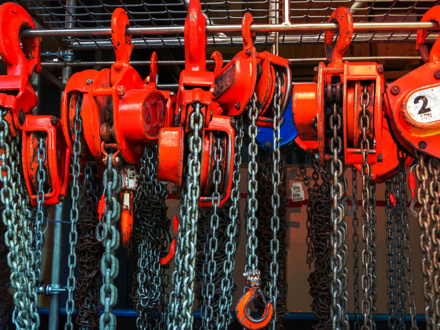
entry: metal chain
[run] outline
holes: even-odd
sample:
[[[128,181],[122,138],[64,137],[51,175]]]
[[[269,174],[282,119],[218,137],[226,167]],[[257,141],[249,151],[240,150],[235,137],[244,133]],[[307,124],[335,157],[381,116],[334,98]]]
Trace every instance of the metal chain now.
[[[44,186],[45,181],[46,183],[46,172],[44,169],[44,163],[46,160],[46,151],[44,142],[46,137],[41,133],[39,139],[39,143],[37,151],[37,158],[38,162],[37,177],[38,184],[37,199],[37,208],[35,216],[35,251],[36,255],[35,270],[36,274],[37,282],[40,287],[41,284],[41,270],[42,252],[44,236],[43,234],[44,214],[43,207],[45,199]]]
[[[273,126],[273,150],[272,155],[273,167],[272,174],[273,192],[271,198],[271,204],[273,212],[273,216],[271,218],[271,227],[273,235],[270,244],[270,248],[272,256],[272,261],[270,264],[270,275],[271,281],[269,287],[269,297],[275,306],[277,306],[278,289],[277,284],[277,279],[279,272],[278,255],[280,248],[280,243],[277,236],[278,231],[280,228],[280,220],[278,212],[281,201],[280,202],[279,186],[281,182],[281,176],[279,168],[280,158],[280,137],[281,103],[282,95],[280,78],[277,71],[276,82],[276,88],[273,100],[274,115]],[[272,329],[276,329],[276,324],[278,320],[277,315],[277,308],[274,308],[274,312],[272,320]]]
[[[160,258],[167,253],[170,242],[169,227],[171,222],[166,215],[168,208],[165,201],[168,195],[166,184],[161,182],[157,179],[157,149],[147,146],[141,161],[140,177],[142,182],[138,188],[133,199],[134,211],[134,238],[138,248],[137,262],[138,268],[135,274],[132,293],[135,309],[138,314],[136,324],[139,329],[145,329],[150,325],[161,320],[166,318],[165,311],[169,307],[164,304],[163,296],[168,294],[168,288],[167,273],[170,265],[160,265]],[[159,313],[159,317],[155,318],[155,312]]]
[[[411,320],[411,329],[418,329],[416,318],[417,313],[416,308],[415,292],[413,284],[414,280],[414,273],[411,264],[412,252],[410,244],[410,231],[407,207],[407,177],[405,164],[404,153],[400,150],[398,150],[399,167],[398,178],[400,184],[401,196],[401,211],[403,230],[403,240],[405,263],[405,280],[408,285],[407,296],[408,304]]]
[[[330,237],[330,242],[332,249],[331,261],[332,277],[331,285],[332,301],[332,307],[330,313],[333,328],[349,328],[348,317],[347,313],[348,309],[348,295],[347,290],[348,272],[346,266],[348,254],[345,242],[347,234],[347,225],[345,221],[345,208],[343,204],[343,198],[345,191],[344,176],[344,165],[340,157],[343,153],[343,146],[342,139],[340,135],[342,127],[342,119],[341,114],[337,109],[341,107],[335,100],[332,104],[332,111],[329,120],[329,126],[332,133],[330,140],[330,150],[332,154],[332,159],[330,163],[331,172],[333,176],[330,189],[332,201],[331,218],[332,229]]]
[[[211,216],[210,217],[210,228],[208,234],[209,235],[205,251],[205,262],[203,266],[203,282],[202,289],[203,303],[201,308],[202,312],[202,327],[205,329],[212,329],[216,328],[218,315],[214,315],[214,310],[212,305],[215,291],[215,286],[213,282],[213,279],[217,270],[217,264],[215,258],[214,258],[218,248],[218,239],[216,236],[216,232],[219,226],[219,216],[217,212],[220,202],[220,192],[219,192],[222,176],[222,172],[220,166],[224,156],[223,151],[220,134],[218,134],[214,140],[216,144],[213,149],[213,153],[215,164],[215,168],[213,172],[213,176],[214,190],[211,197],[211,203],[213,207]]]
[[[258,210],[258,201],[256,197],[258,190],[258,184],[256,177],[258,170],[258,166],[256,159],[258,152],[258,147],[256,142],[256,138],[258,133],[257,125],[256,124],[258,116],[258,110],[256,104],[256,95],[255,92],[249,104],[248,115],[250,123],[248,129],[248,133],[250,140],[248,147],[248,152],[250,157],[248,165],[248,191],[246,219],[247,221],[246,229],[247,237],[246,251],[247,263],[245,267],[245,273],[249,273],[253,276],[257,276],[258,266],[258,257],[256,253],[256,250],[258,246],[258,239],[256,235],[256,231],[258,228],[258,219],[256,215]]]
[[[395,217],[394,216],[395,224],[395,235],[396,243],[394,253],[397,257],[396,268],[396,277],[397,295],[396,299],[398,308],[396,313],[397,321],[397,326],[399,329],[405,327],[406,306],[405,276],[406,270],[405,271],[404,248],[403,241],[404,239],[402,217],[402,195],[405,193],[402,191],[403,183],[396,177],[393,181],[393,194],[395,197],[395,205],[394,209]]]
[[[65,329],[73,329],[72,316],[74,310],[75,304],[73,295],[76,287],[75,269],[77,261],[76,252],[76,248],[78,237],[77,228],[77,224],[80,212],[78,206],[80,196],[79,177],[81,172],[80,161],[81,146],[82,122],[81,116],[82,98],[82,94],[79,92],[77,101],[73,126],[74,131],[73,152],[73,158],[71,171],[73,180],[71,189],[72,205],[70,212],[70,218],[71,224],[69,236],[69,240],[70,250],[68,260],[69,274],[67,280],[67,287],[68,297],[66,303],[66,314],[67,318],[65,326]]]
[[[360,324],[359,315],[360,311],[359,286],[359,252],[358,248],[359,240],[358,227],[359,229],[358,208],[358,200],[357,191],[358,187],[357,180],[357,172],[356,168],[352,165],[352,195],[354,204],[353,207],[352,225],[353,227],[353,279],[354,303],[354,330],[360,330]]]
[[[425,302],[425,308],[424,310],[426,323],[428,327],[434,328],[436,325],[436,314],[434,311],[435,300],[434,275],[434,268],[433,263],[431,230],[432,222],[429,203],[430,204],[429,184],[428,182],[429,178],[428,169],[425,163],[425,155],[420,153],[416,155],[418,159],[415,172],[419,184],[417,192],[417,198],[420,205],[420,209],[418,215],[418,221],[422,231],[420,239],[420,245],[422,252],[422,259],[421,266],[424,280],[423,289],[423,294]]]
[[[121,190],[122,182],[120,174],[113,164],[115,155],[111,153],[107,155],[106,163],[106,167],[103,174],[103,180],[105,203],[104,219],[98,225],[96,232],[98,241],[102,242],[105,250],[101,262],[102,285],[100,292],[100,302],[104,307],[104,311],[99,320],[100,329],[116,329],[117,325],[116,316],[112,313],[112,309],[117,302],[118,296],[118,289],[113,283],[119,272],[119,264],[118,260],[115,256],[115,252],[119,246],[120,242],[120,234],[116,227],[116,223],[120,220],[121,211],[120,204],[118,201],[118,197]]]
[[[5,118],[8,114],[8,109],[0,108],[0,154],[2,178],[2,187],[0,191],[0,198],[5,208],[2,213],[3,222],[6,227],[5,239],[5,243],[9,250],[7,258],[11,273],[10,277],[11,285],[15,290],[14,297],[14,308],[12,319],[17,328],[35,329],[39,327],[40,323],[40,319],[37,310],[37,303],[35,263],[34,249],[32,248],[33,238],[31,215],[29,208],[29,197],[23,185],[20,162],[21,162],[21,153],[18,152],[18,147],[20,143],[20,133],[15,138],[11,134],[9,125]]]
[[[0,264],[4,266],[0,268],[0,329],[5,329],[12,328],[12,312],[14,308],[13,297],[9,289],[11,285],[10,276],[10,268],[5,266],[8,264],[8,248],[5,243],[5,236],[7,228],[1,220],[0,223]],[[3,213],[4,208],[2,208]]]
[[[390,179],[386,180],[386,185],[385,196],[387,204],[385,210],[387,218],[385,225],[387,232],[386,245],[388,249],[388,252],[386,256],[386,260],[388,264],[387,273],[388,284],[387,286],[388,300],[387,307],[389,314],[387,323],[390,329],[396,329],[396,296],[396,281],[395,277],[396,271],[395,266],[396,260],[394,252],[395,241],[394,230],[395,232],[394,219],[395,215],[394,208],[391,202],[391,194],[393,194],[392,185],[393,178]]]
[[[75,303],[77,314],[75,322],[81,329],[92,329],[97,327],[99,323],[98,312],[100,277],[100,261],[104,250],[102,244],[96,239],[96,228],[99,222],[97,211],[100,190],[100,185],[95,175],[96,169],[90,164],[86,163],[84,167],[84,178],[81,188],[81,197],[79,200],[79,207],[80,213],[77,228],[79,239],[76,249],[78,275],[77,280],[77,288],[75,296]]]
[[[224,277],[221,281],[221,291],[222,291],[219,304],[220,305],[218,325],[220,329],[226,329],[232,321],[232,318],[229,310],[232,304],[233,295],[231,294],[234,286],[233,270],[235,269],[235,255],[238,241],[237,240],[239,228],[238,223],[240,222],[239,205],[240,195],[239,188],[239,184],[241,180],[240,169],[242,161],[242,156],[241,156],[243,141],[243,117],[239,116],[235,122],[235,141],[234,170],[232,176],[232,186],[230,198],[232,203],[229,209],[229,221],[226,232],[228,237],[228,240],[225,246],[225,252],[227,257],[223,264]]]
[[[201,166],[200,159],[202,147],[202,136],[201,136],[203,124],[202,104],[197,102],[193,106],[194,110],[189,114],[189,127],[191,130],[189,139],[188,172],[188,179],[183,194],[184,198],[180,208],[181,221],[179,228],[175,261],[175,270],[172,278],[174,289],[170,296],[171,305],[170,316],[171,321],[167,327],[175,329],[188,329],[192,328],[193,318],[194,287],[195,277],[195,263],[197,236],[197,225],[199,209],[200,189],[200,178]]]
[[[377,279],[376,272],[377,268],[376,251],[377,253],[376,242],[375,244],[377,236],[376,231],[376,224],[377,220],[376,211],[376,200],[375,196],[376,190],[376,183],[370,182],[370,210],[371,208],[370,226],[372,237],[369,246],[372,258],[371,261],[370,274],[372,278],[371,289],[371,296],[372,300],[371,311],[371,316],[372,320],[376,320],[377,310],[376,311],[377,294],[376,290],[377,284]],[[374,321],[373,325],[373,329],[377,328]]]
[[[438,158],[430,158],[428,164],[428,168],[430,176],[429,189],[429,193],[431,200],[430,212],[433,225],[431,232],[431,236],[433,245],[433,253],[432,261],[434,269],[433,277],[434,281],[433,283],[434,293],[434,303],[433,318],[435,318],[435,328],[440,328],[440,262],[439,258],[440,254],[440,186],[439,182],[440,166]]]
[[[370,103],[370,97],[366,85],[364,85],[361,97],[362,112],[361,119],[362,140],[361,142],[362,164],[362,238],[363,242],[362,247],[363,276],[362,277],[361,286],[363,291],[362,312],[364,319],[362,329],[375,329],[375,321],[373,317],[373,297],[372,293],[373,279],[373,275],[371,272],[373,261],[373,254],[370,248],[373,238],[373,230],[371,226],[373,215],[371,204],[371,196],[370,173],[371,167],[367,159],[370,149],[370,142],[367,135],[370,125],[370,120],[367,113],[367,108]]]

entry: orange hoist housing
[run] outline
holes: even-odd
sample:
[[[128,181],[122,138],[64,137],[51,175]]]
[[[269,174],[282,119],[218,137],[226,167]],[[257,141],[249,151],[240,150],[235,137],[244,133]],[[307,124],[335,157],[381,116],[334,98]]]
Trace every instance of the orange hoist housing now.
[[[130,58],[133,47],[130,36],[126,34],[125,30],[129,23],[127,15],[120,7],[114,11],[112,18],[112,41],[117,59],[110,69],[97,70],[87,70],[74,74],[67,83],[62,104],[62,115],[63,129],[68,145],[72,147],[74,135],[73,127],[76,107],[80,106],[83,129],[81,140],[83,149],[81,155],[84,160],[102,160],[106,150],[117,151],[128,164],[138,164],[146,144],[157,142],[161,128],[172,124],[172,105],[175,97],[171,92],[157,90],[156,84],[157,66],[157,57],[154,52],[151,58],[150,76],[144,81],[139,74],[129,63]]]
[[[196,107],[200,109],[203,119],[201,134],[202,140],[200,186],[201,184],[200,206],[210,206],[214,187],[213,174],[215,163],[215,146],[220,145],[223,152],[223,157],[221,163],[221,184],[219,188],[221,205],[229,198],[232,180],[235,132],[231,125],[231,119],[226,116],[221,116],[223,110],[217,102],[213,101],[213,95],[215,88],[214,73],[206,71],[206,50],[205,17],[202,15],[200,1],[191,0],[188,9],[188,15],[185,21],[185,69],[181,73],[177,98],[174,109],[175,127],[164,128],[160,131],[158,161],[158,180],[173,182],[177,189],[177,195],[180,196],[184,180],[184,167],[189,151],[187,137],[191,130],[190,123],[190,116]]]
[[[394,137],[407,153],[414,156],[416,152],[421,152],[440,158],[440,44],[440,36],[433,46],[428,57],[427,47],[424,43],[428,32],[419,30],[417,33],[417,48],[420,50],[423,60],[427,63],[395,81],[388,86],[386,93],[386,104],[390,127]],[[440,6],[435,6],[429,10],[423,17],[421,21],[426,22],[430,20],[440,24]]]
[[[370,128],[367,133],[371,149],[367,159],[370,164],[383,161],[383,132],[382,96],[384,89],[383,67],[376,63],[351,63],[342,61],[342,55],[350,44],[353,32],[353,21],[350,11],[344,7],[340,7],[333,12],[329,21],[338,23],[339,29],[339,35],[334,46],[332,42],[335,32],[331,31],[326,32],[325,43],[327,58],[332,61],[327,66],[321,62],[316,70],[316,82],[312,83],[294,85],[292,97],[292,104],[293,118],[299,135],[295,142],[304,150],[309,150],[318,154],[321,162],[331,159],[330,145],[331,129],[328,121],[333,110],[333,103],[340,105],[338,112],[341,117],[341,125],[343,133],[342,139],[344,148],[343,153],[346,165],[363,163],[360,145],[362,135],[360,118],[362,114],[361,98],[365,85],[367,96],[367,113],[370,120]]]

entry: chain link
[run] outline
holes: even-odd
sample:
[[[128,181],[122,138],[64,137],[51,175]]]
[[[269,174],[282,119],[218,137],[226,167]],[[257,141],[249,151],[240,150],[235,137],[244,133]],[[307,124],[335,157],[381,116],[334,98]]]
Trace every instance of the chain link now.
[[[240,169],[242,161],[242,156],[241,156],[243,141],[243,119],[240,115],[235,122],[235,141],[234,170],[232,176],[232,186],[230,198],[232,202],[231,206],[229,208],[229,222],[227,226],[227,232],[228,240],[225,246],[225,252],[227,257],[223,264],[224,276],[221,281],[221,291],[219,317],[218,329],[224,329],[228,327],[232,320],[229,310],[232,304],[233,295],[231,294],[234,286],[233,270],[235,269],[235,257],[238,241],[239,221],[240,223],[239,204],[240,197],[239,188],[239,184],[241,180]]]
[[[415,172],[419,184],[417,192],[417,198],[420,205],[420,209],[418,215],[418,221],[422,231],[420,239],[420,245],[422,252],[422,260],[421,265],[424,282],[423,287],[423,294],[425,302],[425,308],[424,310],[426,323],[428,327],[434,328],[436,325],[436,313],[434,312],[435,298],[434,277],[434,270],[432,250],[433,245],[431,236],[432,220],[430,210],[429,177],[428,168],[425,162],[426,160],[425,155],[420,153],[421,154],[417,154],[418,161]]]
[[[332,111],[329,120],[329,126],[332,133],[330,140],[330,150],[332,155],[332,159],[330,163],[330,170],[333,176],[330,189],[330,193],[332,200],[331,218],[332,230],[330,236],[330,243],[332,250],[331,261],[332,279],[331,283],[332,303],[332,307],[330,313],[333,328],[349,328],[348,317],[347,313],[348,309],[348,295],[347,291],[348,273],[346,265],[348,254],[345,242],[347,234],[347,225],[345,221],[345,208],[343,204],[343,199],[346,187],[344,175],[344,166],[343,162],[340,158],[343,154],[343,144],[341,136],[342,124],[342,116],[340,112],[341,106],[335,100],[332,104]]]
[[[410,231],[407,207],[408,202],[407,199],[407,177],[405,164],[404,153],[400,150],[398,150],[399,167],[398,178],[400,184],[401,196],[401,213],[403,229],[403,240],[405,264],[404,268],[405,270],[405,280],[408,285],[407,296],[408,304],[411,320],[411,329],[418,329],[416,318],[417,313],[416,308],[416,304],[414,288],[413,284],[414,280],[414,273],[411,264],[412,252],[410,244]]]
[[[105,209],[102,221],[98,224],[96,232],[97,238],[104,245],[104,253],[101,262],[102,285],[100,292],[100,302],[104,307],[104,311],[99,320],[100,329],[116,329],[117,325],[116,316],[112,313],[112,309],[117,302],[118,296],[118,289],[113,283],[119,272],[119,264],[118,260],[115,256],[115,252],[119,246],[120,242],[120,234],[116,227],[116,223],[120,220],[121,211],[120,204],[118,201],[118,197],[121,190],[122,182],[120,174],[113,164],[115,155],[111,153],[107,155],[106,163],[106,167],[103,174],[103,181],[105,201]]]
[[[352,239],[353,243],[353,280],[354,302],[354,330],[360,330],[360,324],[359,315],[360,311],[359,274],[359,252],[358,248],[359,240],[358,227],[359,229],[358,208],[358,198],[357,191],[358,187],[357,180],[357,172],[356,168],[352,165],[352,195],[354,204],[352,205],[353,209],[352,223],[353,229],[353,235]]]
[[[66,303],[66,312],[67,318],[65,326],[65,329],[73,329],[72,319],[72,315],[74,311],[75,304],[74,299],[74,292],[76,287],[75,268],[77,263],[76,248],[78,237],[77,228],[77,224],[80,212],[78,206],[80,196],[79,177],[81,172],[80,159],[81,147],[82,121],[81,116],[82,98],[82,94],[79,93],[77,98],[73,130],[74,128],[73,154],[73,158],[71,171],[73,180],[71,189],[72,205],[70,213],[71,226],[70,228],[69,239],[70,251],[68,257],[68,262],[69,274],[67,280],[67,287],[68,297]]]

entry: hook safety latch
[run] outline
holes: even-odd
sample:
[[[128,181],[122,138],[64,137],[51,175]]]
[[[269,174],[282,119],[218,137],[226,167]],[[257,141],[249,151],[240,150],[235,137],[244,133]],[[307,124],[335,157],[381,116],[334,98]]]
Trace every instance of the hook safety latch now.
[[[170,244],[170,247],[168,253],[164,257],[160,258],[159,262],[161,266],[163,266],[169,264],[174,258],[176,250],[176,238],[173,238],[173,239]],[[176,216],[174,216],[173,226],[176,234],[178,233],[178,220]]]
[[[261,291],[260,286],[261,281],[260,278],[260,272],[257,268],[254,275],[250,269],[248,272],[243,274],[247,279],[247,285],[249,285],[248,291],[242,296],[238,302],[236,309],[236,313],[238,320],[240,324],[249,329],[261,329],[267,326],[271,320],[273,315],[273,304],[272,300],[267,301],[263,292]],[[261,297],[265,306],[265,309],[262,317],[256,319],[251,316],[249,310],[248,305],[255,299],[259,296]]]

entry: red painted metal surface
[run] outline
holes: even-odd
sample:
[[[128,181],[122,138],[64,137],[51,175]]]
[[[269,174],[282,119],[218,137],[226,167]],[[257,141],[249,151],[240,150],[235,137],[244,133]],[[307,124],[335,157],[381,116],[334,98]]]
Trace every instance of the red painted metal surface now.
[[[87,70],[76,74],[68,81],[63,98],[62,111],[63,130],[70,147],[74,137],[73,122],[76,108],[80,102],[83,131],[82,141],[87,148],[82,149],[82,159],[88,159],[93,158],[100,161],[104,155],[103,150],[117,152],[128,164],[138,164],[146,144],[157,143],[160,129],[172,125],[172,108],[174,100],[174,94],[167,91],[159,91],[156,86],[157,66],[157,56],[154,52],[151,58],[150,76],[143,80],[139,74],[129,63],[130,57],[133,47],[130,36],[126,34],[126,28],[129,24],[127,14],[121,8],[117,8],[113,13],[111,26],[113,43],[116,60],[110,69],[104,69],[98,72],[94,70]]]
[[[46,153],[46,159],[43,165],[46,173],[46,181],[44,184],[44,191],[49,191],[44,196],[44,205],[51,205],[56,204],[63,200],[68,187],[68,180],[70,161],[70,151],[64,139],[60,122],[56,117],[50,116],[38,116],[28,115],[22,128],[22,151],[23,173],[30,199],[33,206],[37,206],[37,200],[38,182],[37,178],[38,164],[38,148],[40,136],[44,133],[45,137],[44,145]]]
[[[0,76],[0,106],[11,110],[6,117],[6,119],[10,125],[11,133],[15,136],[19,133],[20,127],[23,123],[24,116],[32,110],[38,103],[37,97],[29,81],[29,76],[34,72],[40,72],[40,42],[39,38],[22,38],[18,35],[22,29],[35,29],[35,25],[29,14],[20,6],[16,4],[8,2],[0,6],[0,55],[7,67],[7,76]],[[22,120],[19,120],[19,115]],[[20,44],[21,39],[22,47]]]
[[[414,156],[416,151],[425,153],[436,157],[440,157],[440,115],[438,97],[440,90],[440,37],[435,41],[428,58],[427,47],[423,45],[428,31],[418,31],[417,36],[417,48],[421,50],[422,57],[428,62],[389,85],[386,92],[386,102],[389,125],[394,137],[407,153]],[[422,21],[434,21],[440,24],[440,6],[436,6],[432,8],[423,16]]]

